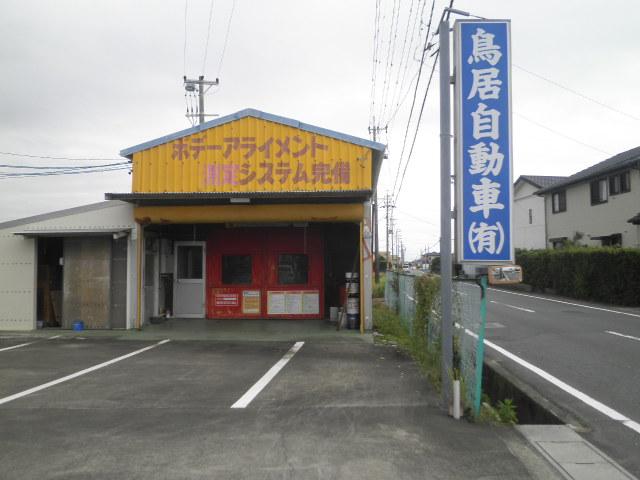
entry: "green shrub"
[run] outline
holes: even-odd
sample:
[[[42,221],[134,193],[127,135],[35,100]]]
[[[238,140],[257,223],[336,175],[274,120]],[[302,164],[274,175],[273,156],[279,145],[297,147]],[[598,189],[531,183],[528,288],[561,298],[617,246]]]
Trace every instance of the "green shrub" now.
[[[539,291],[548,288],[553,289],[559,294],[579,299],[590,300],[629,306],[640,306],[640,249],[605,247],[592,248],[578,247],[571,247],[557,250],[539,250],[517,251],[516,261],[523,269],[523,281]]]

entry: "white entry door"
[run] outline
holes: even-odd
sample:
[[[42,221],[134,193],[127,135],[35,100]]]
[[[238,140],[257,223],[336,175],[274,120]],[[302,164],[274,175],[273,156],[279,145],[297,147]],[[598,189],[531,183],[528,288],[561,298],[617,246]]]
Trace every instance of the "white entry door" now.
[[[205,314],[205,242],[175,242],[174,261],[174,310],[173,315],[177,317],[187,317],[202,318]]]

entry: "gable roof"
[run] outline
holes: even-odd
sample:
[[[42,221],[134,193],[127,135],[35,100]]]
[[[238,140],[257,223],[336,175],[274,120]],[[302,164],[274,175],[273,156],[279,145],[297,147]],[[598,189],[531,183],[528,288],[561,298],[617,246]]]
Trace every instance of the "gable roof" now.
[[[516,184],[520,181],[525,181],[538,188],[545,188],[550,186],[567,178],[566,176],[538,176],[526,175],[522,175],[518,177],[515,183]]]
[[[536,193],[542,194],[550,192],[566,186],[592,179],[601,175],[618,170],[640,164],[640,147],[636,147],[616,155],[568,177],[564,180],[542,189]]]
[[[383,144],[379,143],[301,122],[293,119],[271,114],[254,109],[248,108],[232,114],[206,122],[202,124],[124,149],[120,151],[120,155],[127,158],[132,159],[133,154],[160,145],[218,126],[248,117],[252,117],[285,125],[301,130],[325,136],[353,144],[369,148],[379,152],[381,156],[387,147]]]

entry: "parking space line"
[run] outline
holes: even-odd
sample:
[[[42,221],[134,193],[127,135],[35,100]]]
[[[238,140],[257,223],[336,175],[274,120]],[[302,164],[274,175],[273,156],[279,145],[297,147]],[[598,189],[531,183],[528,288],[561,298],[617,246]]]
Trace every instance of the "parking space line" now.
[[[261,378],[237,401],[230,407],[234,409],[246,408],[253,400],[268,384],[302,347],[305,342],[296,342],[286,354]]]
[[[30,345],[35,342],[31,342],[27,343],[16,345],[9,347],[7,347],[0,349],[0,352],[11,350]]]
[[[63,335],[57,335],[47,338],[47,340],[51,340],[56,339],[61,337]]]
[[[93,366],[66,376],[29,389],[0,399],[0,405],[2,405],[12,401],[51,387],[73,379],[86,374],[108,366],[134,356],[142,353],[169,342],[169,339],[165,339],[155,344],[130,353],[110,360]]]

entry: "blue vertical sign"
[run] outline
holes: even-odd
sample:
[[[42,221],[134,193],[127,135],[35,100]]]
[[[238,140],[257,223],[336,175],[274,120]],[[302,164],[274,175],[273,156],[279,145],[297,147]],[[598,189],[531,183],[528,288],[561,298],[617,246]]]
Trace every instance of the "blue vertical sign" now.
[[[510,21],[471,21],[461,20],[455,24],[456,74],[456,173],[458,261],[488,264],[514,262],[512,237],[512,179]]]

